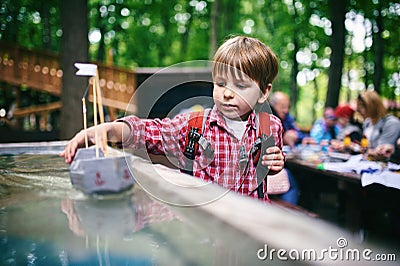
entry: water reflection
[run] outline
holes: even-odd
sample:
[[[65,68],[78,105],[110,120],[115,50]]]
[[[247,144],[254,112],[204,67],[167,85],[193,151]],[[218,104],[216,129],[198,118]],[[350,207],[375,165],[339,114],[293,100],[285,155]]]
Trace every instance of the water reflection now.
[[[142,190],[137,190],[130,195],[119,195],[106,199],[102,199],[90,198],[86,200],[81,200],[63,199],[61,202],[61,210],[66,215],[70,229],[78,236],[92,236],[101,235],[112,238],[115,237],[125,238],[135,232],[142,230],[146,225],[179,219],[167,206],[158,202],[151,200]],[[117,220],[119,225],[115,226]]]

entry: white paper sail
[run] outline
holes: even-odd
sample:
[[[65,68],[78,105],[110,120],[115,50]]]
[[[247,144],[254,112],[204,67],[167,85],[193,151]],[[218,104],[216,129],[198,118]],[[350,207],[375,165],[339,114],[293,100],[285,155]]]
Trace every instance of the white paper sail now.
[[[97,65],[93,64],[81,63],[74,63],[75,67],[79,69],[78,70],[76,73],[76,75],[81,76],[96,76],[97,72]]]

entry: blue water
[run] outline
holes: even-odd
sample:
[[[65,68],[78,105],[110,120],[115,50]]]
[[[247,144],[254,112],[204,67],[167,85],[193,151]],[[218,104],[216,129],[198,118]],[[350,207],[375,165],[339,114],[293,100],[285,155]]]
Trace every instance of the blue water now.
[[[253,265],[264,262],[258,260],[256,255],[258,244],[247,241],[241,234],[231,229],[217,226],[211,217],[204,222],[196,219],[197,208],[178,208],[166,205],[151,198],[137,186],[121,194],[96,196],[88,196],[77,190],[71,185],[68,168],[63,159],[54,154],[0,155],[0,265]]]
[[[0,248],[0,256],[2,265],[98,265],[147,265],[152,265],[152,261],[148,258],[139,256],[135,257],[120,255],[111,253],[106,256],[97,253],[97,252],[88,250],[82,254],[77,254],[62,247],[58,247],[48,242],[38,241],[34,239],[30,239],[11,237],[12,238],[3,239]]]

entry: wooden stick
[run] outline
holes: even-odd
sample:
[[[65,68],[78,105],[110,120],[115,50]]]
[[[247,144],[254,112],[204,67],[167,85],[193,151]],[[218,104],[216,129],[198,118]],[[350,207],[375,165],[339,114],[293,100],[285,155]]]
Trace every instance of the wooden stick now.
[[[88,139],[86,130],[87,128],[87,111],[86,106],[85,99],[83,96],[82,100],[82,104],[83,118],[84,125],[85,139],[85,147],[88,148]]]
[[[97,127],[96,127],[98,123],[97,120],[97,96],[96,83],[94,80],[93,85],[93,103],[94,117],[95,135],[95,144],[96,154],[96,158],[99,158],[99,146],[97,141],[98,137],[97,132]]]
[[[100,119],[100,123],[104,123],[104,112],[103,108],[102,97],[99,82],[99,76],[98,69],[96,73],[95,81],[98,97],[98,104]],[[105,156],[108,156],[107,141],[107,134],[105,130],[103,128],[102,132],[103,136],[103,144],[104,152]]]

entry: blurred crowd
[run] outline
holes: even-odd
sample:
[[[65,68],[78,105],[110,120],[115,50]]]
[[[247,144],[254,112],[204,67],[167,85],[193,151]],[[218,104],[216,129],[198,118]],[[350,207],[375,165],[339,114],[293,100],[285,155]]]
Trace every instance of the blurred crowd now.
[[[290,101],[287,95],[281,92],[277,92],[271,97],[271,105],[278,117],[283,118],[284,130],[284,144],[293,147],[297,144],[316,144],[326,147],[329,151],[356,154],[362,153],[366,155],[366,158],[373,160],[391,160],[395,162],[400,162],[400,119],[394,115],[389,113],[380,96],[374,91],[366,90],[360,94],[357,98],[354,106],[347,104],[340,105],[335,108],[327,107],[324,110],[323,117],[314,122],[308,135],[301,133],[295,125],[290,128],[285,127],[285,121],[294,121],[289,112]],[[286,97],[285,101],[276,102],[274,99],[275,94],[284,95],[278,97]],[[285,104],[286,101],[286,109],[279,107]]]
[[[360,94],[357,99],[354,107],[349,104],[343,104],[336,107],[337,108],[327,107],[324,110],[323,117],[314,122],[309,132],[302,132],[296,124],[295,119],[289,112],[290,108],[290,99],[288,95],[280,91],[273,93],[270,98],[270,105],[273,114],[280,118],[284,129],[283,135],[284,149],[291,150],[295,149],[299,145],[313,145],[318,146],[329,152],[333,152],[347,154],[364,154],[366,159],[372,160],[400,162],[400,119],[389,113],[382,100],[376,92],[367,90]],[[285,166],[284,171],[288,173],[290,184],[290,190],[282,195],[278,195],[281,199],[297,205],[299,193],[296,177]]]

